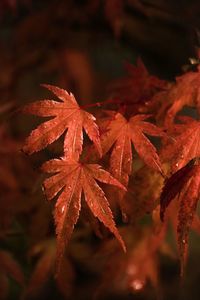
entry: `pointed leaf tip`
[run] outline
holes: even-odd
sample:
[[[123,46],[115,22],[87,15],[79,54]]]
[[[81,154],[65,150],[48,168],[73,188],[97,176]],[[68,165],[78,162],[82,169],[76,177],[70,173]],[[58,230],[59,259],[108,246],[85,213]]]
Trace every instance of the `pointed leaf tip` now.
[[[28,113],[43,117],[51,117],[51,119],[41,124],[34,130],[31,133],[26,140],[23,148],[24,152],[31,154],[40,151],[60,138],[65,133],[64,144],[64,153],[67,158],[78,160],[82,152],[83,144],[83,130],[84,130],[97,149],[101,157],[102,152],[99,134],[99,129],[92,114],[89,113],[81,109],[73,95],[68,93],[67,91],[58,87],[51,85],[43,84],[41,85],[49,90],[57,96],[59,100],[55,101],[53,100],[44,100],[35,102],[24,107],[24,111]]]
[[[83,192],[85,200],[93,215],[99,219],[99,221],[103,223],[116,238],[119,242],[124,252],[126,252],[126,246],[116,226],[112,212],[110,208],[109,203],[102,189],[98,184],[96,180],[109,184],[124,188],[117,180],[112,177],[110,173],[102,169],[100,165],[94,164],[85,164],[67,159],[54,159],[44,164],[42,169],[48,173],[55,173],[44,181],[45,192],[47,199],[51,200],[59,194],[55,208],[55,212],[54,216],[56,225],[57,243],[57,260],[58,268],[61,263],[64,253],[66,245],[70,239],[75,225],[77,223],[81,206],[81,198]]]

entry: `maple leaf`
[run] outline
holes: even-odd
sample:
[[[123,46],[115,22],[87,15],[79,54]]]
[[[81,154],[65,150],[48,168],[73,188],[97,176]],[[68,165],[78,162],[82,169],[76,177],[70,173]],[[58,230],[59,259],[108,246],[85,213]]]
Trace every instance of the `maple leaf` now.
[[[53,117],[53,118],[40,125],[34,130],[32,131],[30,135],[26,140],[23,151],[29,154],[39,151],[55,141],[67,130],[64,141],[64,152],[66,157],[69,158],[78,159],[82,151],[83,137],[83,128],[96,147],[101,156],[101,148],[98,128],[95,122],[95,117],[89,113],[81,109],[74,98],[73,94],[69,94],[64,90],[52,85],[42,85],[54,93],[58,97],[60,101],[46,100],[35,102],[24,107],[23,111],[27,113],[34,114],[43,117]]]
[[[183,120],[187,123],[183,124],[178,124],[178,134],[174,137],[173,138],[171,142],[163,148],[161,155],[164,161],[171,161],[172,167],[172,172],[176,172],[179,168],[180,169],[187,164],[191,160],[200,156],[200,122],[188,117],[187,116],[186,121],[184,117]],[[187,121],[190,120],[190,122]]]
[[[196,164],[193,168],[194,170],[193,175],[190,180],[186,187],[181,194],[180,205],[178,216],[178,221],[177,230],[178,238],[179,250],[181,258],[181,274],[183,274],[184,270],[185,263],[187,256],[188,244],[188,240],[189,230],[192,225],[200,193],[200,166]]]
[[[42,167],[43,171],[50,173],[57,173],[44,181],[45,194],[49,200],[53,199],[60,191],[61,193],[58,197],[55,209],[55,220],[58,245],[57,249],[58,255],[58,269],[64,253],[65,246],[69,240],[73,230],[73,228],[78,219],[81,206],[81,199],[82,191],[84,192],[85,200],[93,214],[96,217],[113,233],[125,251],[125,245],[115,225],[112,212],[110,209],[108,201],[105,196],[103,191],[97,183],[96,180],[109,184],[114,185],[120,188],[125,189],[121,183],[113,177],[112,177],[110,173],[104,170],[98,164],[84,164],[64,158],[62,159],[56,159],[46,162]]]
[[[120,79],[113,83],[111,87],[114,94],[114,98],[119,98],[120,102],[124,104],[129,104],[129,110],[133,113],[143,112],[148,108],[147,106],[151,100],[154,94],[167,88],[168,84],[167,82],[156,77],[157,76],[150,75],[148,71],[140,58],[138,58],[136,62],[136,66],[129,63],[125,63],[125,68],[128,74],[126,77]]]
[[[177,236],[178,244],[181,260],[181,273],[183,276],[184,267],[187,255],[188,241],[188,236],[190,227],[195,227],[195,212],[199,198],[200,190],[200,166],[190,163],[179,170],[174,174],[166,181],[165,185],[161,194],[161,201],[160,214],[162,221],[164,218],[164,214],[167,207],[171,202],[177,198],[179,204],[177,221],[174,222],[177,228]]]
[[[168,127],[173,121],[177,113],[185,106],[190,106],[200,108],[200,101],[199,103],[200,95],[200,87],[199,89],[200,81],[200,68],[198,65],[197,71],[191,71],[184,74],[176,78],[176,82],[171,86],[171,88],[166,91],[158,93],[156,96],[157,100],[160,98],[160,102],[163,103],[159,112],[157,113],[161,115],[163,110],[165,110],[165,123]]]
[[[130,175],[132,167],[132,153],[131,144],[133,144],[136,151],[142,159],[148,166],[157,171],[162,172],[161,164],[156,149],[153,145],[145,135],[146,134],[154,136],[162,136],[163,134],[162,130],[151,123],[144,121],[150,115],[138,115],[131,117],[128,122],[120,113],[115,113],[108,124],[107,129],[105,133],[101,135],[101,141],[103,154],[106,154],[111,148],[113,145],[113,148],[110,160],[110,166],[111,172],[115,178],[116,178],[126,186],[128,182],[128,175]]]
[[[154,124],[144,121],[150,115],[137,115],[130,118],[129,121],[124,118],[124,116],[119,113],[108,111],[109,118],[102,121],[103,127],[103,131],[101,135],[101,142],[103,155],[105,155],[112,147],[112,151],[110,157],[110,171],[113,176],[118,180],[126,187],[128,186],[129,177],[131,173],[132,169],[132,144],[142,160],[151,168],[162,173],[162,169],[160,161],[156,149],[153,145],[145,135],[145,133],[149,135],[159,136],[163,136],[164,134],[161,129],[155,126]],[[127,206],[124,200],[124,196],[125,194],[123,190],[118,190],[116,197],[118,200],[122,213],[124,220],[128,219],[127,218]]]
[[[160,217],[162,221],[164,221],[164,217],[166,208],[167,208],[173,199],[178,195],[179,195],[185,185],[191,177],[193,175],[194,171],[193,165],[192,163],[188,163],[187,165],[179,170],[166,180],[160,196]]]

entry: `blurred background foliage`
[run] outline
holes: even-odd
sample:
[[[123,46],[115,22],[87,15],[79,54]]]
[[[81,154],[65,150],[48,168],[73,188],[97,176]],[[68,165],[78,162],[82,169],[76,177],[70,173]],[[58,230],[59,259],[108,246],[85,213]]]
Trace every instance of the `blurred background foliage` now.
[[[46,202],[41,190],[42,174],[37,170],[43,160],[56,155],[60,152],[59,143],[51,146],[46,150],[29,158],[20,152],[24,138],[39,121],[34,118],[21,115],[18,110],[26,103],[47,97],[47,92],[40,87],[40,83],[48,83],[60,86],[74,93],[81,105],[104,100],[109,96],[109,87],[112,81],[125,75],[123,66],[126,61],[134,63],[140,55],[149,72],[163,79],[172,80],[186,69],[190,58],[195,56],[195,47],[199,47],[200,29],[200,4],[198,0],[187,1],[183,0],[75,0],[0,0],[0,78],[1,112],[0,179],[1,191],[0,220],[0,299],[20,299],[20,294],[25,299],[91,299],[95,295],[102,299],[154,299],[159,296],[165,299],[199,299],[200,295],[199,283],[200,273],[198,266],[200,242],[195,233],[191,233],[190,255],[184,284],[180,288],[179,275],[179,263],[176,256],[167,249],[167,254],[157,254],[160,261],[159,289],[152,289],[152,273],[144,289],[140,289],[136,282],[132,289],[128,289],[125,281],[121,289],[115,287],[114,275],[117,271],[121,272],[120,282],[124,281],[123,268],[119,264],[123,259],[115,253],[116,266],[106,267],[106,259],[113,255],[111,250],[113,245],[104,246],[85,222],[91,216],[84,216],[77,227],[67,252],[62,274],[54,280],[55,244],[53,223],[50,204]],[[146,232],[135,228],[138,237],[137,244],[140,239],[146,239]],[[174,249],[173,235],[169,232],[169,242]],[[145,228],[146,218],[142,221]]]

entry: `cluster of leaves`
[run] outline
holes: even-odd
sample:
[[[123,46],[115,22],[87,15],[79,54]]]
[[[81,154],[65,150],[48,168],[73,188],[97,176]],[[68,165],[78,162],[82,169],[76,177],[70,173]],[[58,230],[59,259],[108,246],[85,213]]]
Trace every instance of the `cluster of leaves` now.
[[[177,237],[177,243],[181,261],[181,272],[183,272],[187,254],[189,229],[192,227],[199,232],[199,221],[196,211],[200,188],[199,141],[200,124],[197,119],[179,114],[184,106],[192,107],[199,114],[199,91],[200,69],[198,65],[195,71],[189,71],[176,79],[175,83],[169,83],[149,74],[140,58],[135,66],[127,65],[128,76],[115,83],[111,99],[88,106],[80,107],[73,95],[62,89],[51,85],[42,85],[59,98],[56,100],[44,100],[32,103],[24,107],[24,112],[46,118],[50,118],[31,132],[24,145],[23,151],[28,154],[40,151],[58,139],[64,134],[62,157],[49,160],[42,165],[42,171],[51,175],[43,182],[45,195],[49,201],[57,198],[54,209],[54,216],[56,228],[57,244],[56,258],[57,264],[57,274],[59,274],[66,256],[65,251],[79,217],[81,208],[97,235],[102,235],[99,222],[103,224],[116,237],[126,254],[119,254],[120,249],[116,248],[116,254],[109,260],[109,264],[118,259],[122,262],[121,269],[126,275],[121,283],[136,290],[141,289],[148,278],[156,288],[158,284],[157,265],[157,254],[163,246],[167,225],[171,221]],[[125,236],[135,235],[130,228],[138,227],[138,221],[147,213],[152,216],[152,230],[139,231],[141,240],[136,246],[124,240],[117,227],[114,218],[124,226]],[[90,108],[94,110],[93,115],[85,110]],[[120,280],[117,276],[115,284]],[[121,219],[118,207],[122,213]]]
[[[109,293],[117,297],[121,294],[123,300],[130,293],[144,292],[147,299],[152,293],[159,298],[162,284],[161,265],[164,255],[177,259],[177,254],[167,242],[168,228],[173,229],[181,262],[181,274],[183,274],[188,252],[188,238],[190,227],[200,233],[200,223],[197,206],[199,195],[198,115],[199,111],[199,60],[191,59],[192,63],[197,63],[196,67],[187,66],[187,73],[176,78],[175,82],[168,82],[150,74],[139,58],[136,66],[126,63],[127,76],[112,83],[110,99],[89,105],[96,94],[99,98],[107,78],[95,73],[89,56],[94,51],[98,55],[99,43],[104,46],[100,37],[104,31],[106,37],[113,31],[115,38],[125,37],[131,51],[131,44],[136,38],[139,48],[151,49],[152,54],[159,53],[160,57],[174,58],[170,68],[175,70],[187,55],[187,45],[179,41],[182,37],[179,27],[189,28],[198,11],[198,5],[179,10],[180,16],[174,15],[174,4],[161,1],[119,0],[91,0],[85,1],[49,0],[45,1],[17,0],[0,0],[0,19],[2,23],[1,63],[0,82],[2,99],[9,103],[0,107],[2,115],[12,107],[11,99],[24,99],[21,85],[25,94],[33,75],[38,78],[54,78],[58,85],[74,92],[78,100],[78,105],[73,95],[60,88],[48,85],[43,86],[56,95],[57,100],[43,100],[24,107],[24,112],[48,119],[33,132],[24,144],[18,137],[26,130],[23,122],[12,120],[5,126],[0,125],[0,159],[1,163],[0,182],[0,299],[18,299],[20,292],[23,299],[45,299],[61,297],[67,299],[90,299],[92,295],[106,299]],[[58,157],[42,164],[42,171],[49,174],[45,180],[35,167],[53,157]],[[30,159],[21,153],[21,147],[27,155],[46,149]],[[175,43],[160,47],[163,42],[173,38],[175,32]],[[190,107],[194,117],[183,116],[186,107]],[[146,28],[155,33],[151,35],[151,44]],[[44,201],[41,186],[43,181],[43,190],[48,201]],[[88,43],[86,36],[92,37],[93,43]],[[56,228],[57,242],[55,237],[53,222]],[[94,35],[94,23],[98,27]],[[179,24],[176,29],[173,24]]]
[[[61,157],[49,160],[42,165],[42,171],[51,175],[43,183],[45,197],[53,203],[57,243],[51,234],[51,220],[50,207],[35,190],[40,190],[41,177],[34,173],[26,157],[20,154],[21,142],[10,137],[8,128],[1,126],[0,137],[4,144],[0,147],[1,157],[1,169],[0,182],[2,194],[0,216],[0,267],[1,271],[0,282],[0,299],[6,299],[9,294],[9,282],[11,278],[23,287],[23,298],[36,297],[54,275],[56,266],[55,284],[65,298],[69,298],[73,290],[76,273],[73,261],[77,261],[102,278],[96,293],[99,297],[105,290],[118,293],[141,291],[149,281],[155,289],[156,295],[160,296],[159,279],[159,253],[175,257],[175,253],[166,242],[168,224],[171,223],[175,233],[181,262],[181,274],[183,274],[188,250],[188,238],[190,228],[200,232],[199,218],[196,211],[199,195],[200,180],[199,151],[199,122],[197,118],[182,115],[182,107],[189,106],[198,116],[199,110],[198,96],[199,67],[178,77],[174,83],[169,83],[149,74],[142,61],[138,59],[136,66],[126,64],[128,76],[118,80],[112,84],[112,97],[107,100],[82,107],[78,105],[73,95],[58,87],[47,85],[42,85],[58,97],[57,101],[48,99],[32,103],[23,108],[24,112],[49,119],[33,130],[22,148],[25,153],[30,154],[42,150],[65,134]],[[15,259],[18,253],[11,247],[13,236],[28,234],[28,256],[30,261],[36,259],[36,263],[30,269],[27,283],[24,277],[23,258]],[[89,242],[78,242],[83,237],[85,241],[92,236],[93,232],[104,241],[95,249]],[[148,225],[140,224],[148,216]],[[10,109],[9,105],[1,108],[1,112]],[[79,230],[72,234],[77,221]],[[118,242],[110,237],[109,231],[115,236]],[[119,271],[116,274],[116,264]],[[94,114],[89,113],[89,108]]]

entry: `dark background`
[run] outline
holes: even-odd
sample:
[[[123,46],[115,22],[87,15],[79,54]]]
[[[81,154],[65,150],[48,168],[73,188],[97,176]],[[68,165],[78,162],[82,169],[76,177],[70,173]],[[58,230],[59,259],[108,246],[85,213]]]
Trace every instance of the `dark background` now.
[[[106,1],[97,0],[89,1],[79,0],[75,1],[61,0],[26,0],[12,1],[0,0],[0,95],[2,106],[8,104],[9,108],[1,116],[2,126],[8,127],[9,135],[21,143],[37,123],[36,119],[20,115],[19,110],[25,103],[44,98],[47,94],[40,86],[41,83],[55,84],[73,92],[80,103],[85,104],[105,100],[109,94],[109,85],[115,79],[125,75],[123,65],[125,61],[134,63],[139,55],[150,72],[164,79],[172,80],[186,69],[190,58],[195,56],[200,37],[200,4],[198,0],[194,1],[135,0],[113,1],[106,5]],[[199,259],[200,242],[198,237],[193,234],[185,284],[181,288],[179,280],[179,268],[178,261],[162,258],[161,263],[161,280],[164,299],[200,299],[199,282],[200,278]],[[18,257],[28,278],[32,267],[31,263],[27,266],[25,257],[30,245],[34,244],[34,238],[31,242],[25,227],[30,226],[28,218],[30,212],[28,208],[22,212],[22,222],[14,221],[14,229],[19,225],[21,233],[2,240],[2,247],[11,251]],[[99,275],[93,266],[86,267],[89,258],[86,253],[84,263],[79,263],[80,255],[72,259],[76,267],[77,276],[71,299],[90,299],[96,287],[96,281]],[[45,154],[33,155],[33,158],[22,158],[34,169],[33,174],[25,168],[24,172],[29,176],[29,181],[21,176],[20,191],[24,192],[23,196],[28,202],[31,188],[40,186],[36,179],[38,174],[36,169],[44,159],[49,158],[51,154],[46,150]],[[40,294],[32,299],[63,299],[56,287],[52,277]],[[148,286],[145,292],[134,294],[112,295],[112,299],[155,299],[153,288]],[[34,233],[41,240],[53,235],[53,225],[49,220],[48,229],[39,234],[40,228]],[[12,281],[8,299],[17,299],[19,294],[19,288]],[[1,199],[5,194],[5,186],[1,193]],[[105,292],[103,299],[111,297]],[[37,212],[38,208],[34,206],[30,209]],[[40,194],[41,202],[45,200]],[[80,251],[88,251],[82,247]],[[57,153],[54,147],[52,152]],[[22,153],[18,152],[18,158]]]

